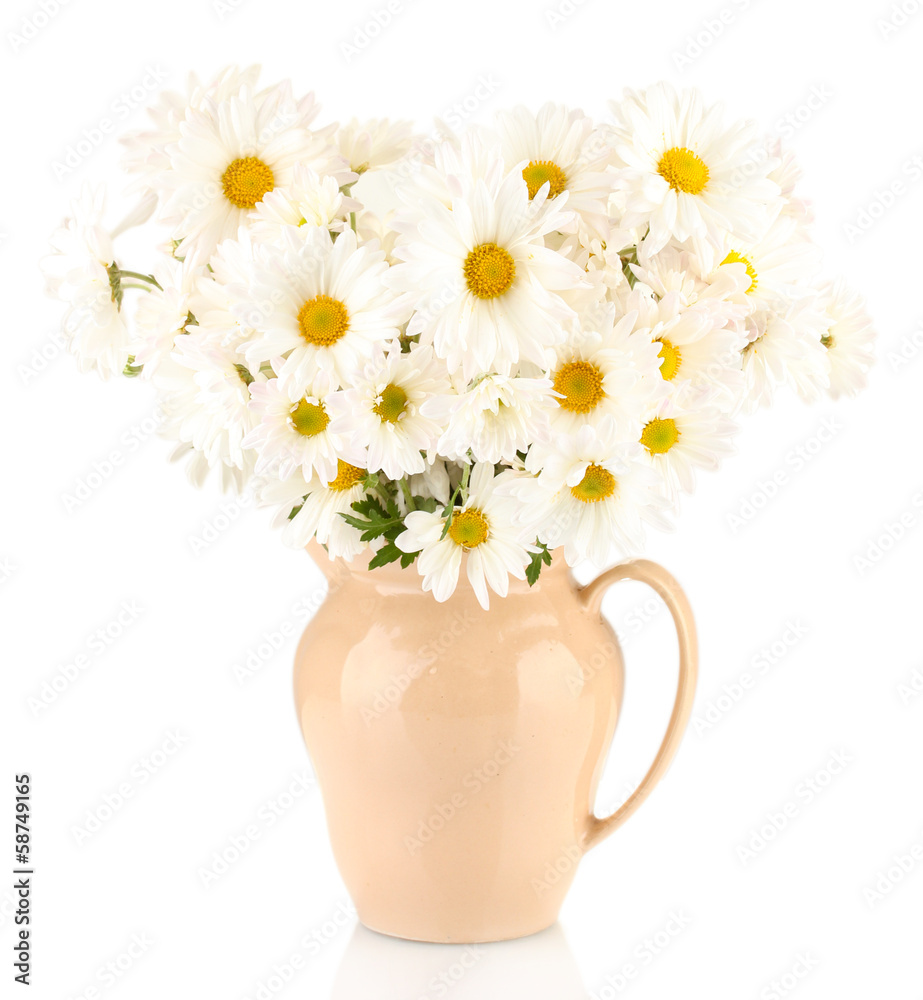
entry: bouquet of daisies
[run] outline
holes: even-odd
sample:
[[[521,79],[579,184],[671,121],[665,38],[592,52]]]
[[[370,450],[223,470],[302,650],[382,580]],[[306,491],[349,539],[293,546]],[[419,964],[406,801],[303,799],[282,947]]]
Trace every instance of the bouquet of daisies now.
[[[821,283],[809,205],[795,194],[798,167],[776,140],[762,140],[749,123],[726,124],[721,109],[664,84],[625,93],[601,123],[557,104],[499,113],[493,126],[415,135],[407,123],[383,120],[317,127],[314,95],[296,99],[288,83],[259,90],[256,69],[226,71],[207,86],[192,78],[185,94],[166,93],[150,111],[152,127],[124,138],[138,206],[120,227],[105,228],[103,192],[85,189],[44,264],[50,290],[67,304],[63,330],[82,370],[146,379],[157,393],[163,428],[197,486],[215,469],[226,489],[251,489],[277,510],[286,544],[301,547],[314,537],[334,557],[349,559],[370,548],[370,566],[413,563],[438,601],[451,596],[463,566],[484,608],[490,589],[504,596],[510,575],[533,582],[559,545],[569,565],[638,550],[646,523],[667,529],[681,494],[693,491],[697,469],[713,469],[731,449],[738,416],[768,403],[786,382],[808,401],[859,391],[871,363],[873,331],[859,296],[841,282]],[[113,244],[125,229],[150,222],[155,250],[139,271],[126,269]]]

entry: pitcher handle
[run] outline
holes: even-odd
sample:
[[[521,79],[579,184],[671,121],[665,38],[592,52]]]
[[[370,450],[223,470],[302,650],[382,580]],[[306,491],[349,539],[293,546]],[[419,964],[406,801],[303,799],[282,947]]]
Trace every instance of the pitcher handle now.
[[[599,614],[603,597],[608,588],[620,580],[630,579],[646,583],[664,600],[674,621],[679,643],[679,672],[677,693],[665,736],[653,762],[643,779],[625,802],[612,814],[603,818],[598,817],[590,810],[580,840],[583,850],[589,850],[616,830],[641,806],[668,768],[678,748],[690,717],[696,686],[698,654],[694,619],[686,595],[674,577],[658,564],[648,560],[637,559],[623,562],[607,570],[590,583],[578,591],[578,599],[587,612]]]

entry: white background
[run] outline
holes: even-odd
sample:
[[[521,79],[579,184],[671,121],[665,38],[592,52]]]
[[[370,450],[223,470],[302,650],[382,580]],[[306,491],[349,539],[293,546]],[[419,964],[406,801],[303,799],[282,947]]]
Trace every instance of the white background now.
[[[3,435],[0,610],[4,637],[0,858],[12,870],[13,772],[33,773],[36,877],[34,994],[44,998],[194,997],[251,998],[299,965],[279,995],[341,998],[659,996],[920,998],[920,951],[923,831],[920,766],[923,749],[920,617],[923,499],[919,404],[923,381],[919,235],[923,187],[909,162],[923,150],[920,73],[923,10],[884,32],[892,3],[702,0],[628,4],[590,0],[580,5],[469,0],[465,5],[399,0],[388,28],[351,59],[342,48],[386,1],[239,0],[222,11],[209,0],[70,0],[50,19],[35,0],[7,0],[2,12],[3,182],[0,216],[4,348],[0,382]],[[289,694],[299,601],[317,598],[322,579],[305,555],[284,549],[263,512],[246,511],[197,555],[190,541],[222,512],[216,491],[194,492],[149,427],[152,401],[143,385],[81,377],[53,340],[60,307],[43,299],[36,262],[81,180],[116,179],[119,147],[111,135],[62,180],[53,165],[105,117],[138,128],[145,116],[120,102],[155,67],[176,87],[190,68],[206,76],[230,62],[262,62],[266,81],[292,76],[297,91],[316,89],[327,119],[392,115],[426,123],[458,104],[481,121],[496,107],[558,99],[603,117],[609,96],[667,77],[787,135],[803,164],[831,274],[842,270],[865,291],[880,331],[880,362],[862,399],[810,409],[790,398],[747,422],[735,457],[686,504],[676,533],[652,538],[648,551],[683,581],[698,616],[703,666],[693,725],[667,778],[636,817],[585,859],[555,928],[530,940],[482,948],[460,980],[453,949],[396,942],[356,927],[331,856],[318,789],[279,799],[311,775]],[[629,689],[598,807],[608,811],[648,766],[668,715],[675,675],[675,641],[665,613],[636,628],[650,595],[629,584],[605,606],[626,639]],[[200,873],[252,823],[261,837],[208,888]],[[113,475],[69,513],[63,498],[113,451],[121,459]],[[0,978],[12,985],[9,875],[0,878]],[[51,705],[35,712],[29,701],[82,652],[88,664]],[[288,632],[281,647],[242,683],[233,669],[271,633]],[[118,618],[123,601],[136,606],[121,637],[99,652],[91,634]],[[89,837],[79,831],[124,782],[131,796]],[[761,828],[789,806],[786,825],[748,859],[738,853]],[[171,738],[182,744],[152,775],[143,762]],[[905,185],[886,210],[875,198],[897,180]],[[731,695],[744,672],[757,680],[735,703]],[[886,551],[857,565],[879,536]],[[617,977],[629,963],[637,973],[627,985]],[[24,18],[41,28],[22,40]],[[642,943],[662,932],[656,955]],[[868,896],[884,872],[881,899]]]

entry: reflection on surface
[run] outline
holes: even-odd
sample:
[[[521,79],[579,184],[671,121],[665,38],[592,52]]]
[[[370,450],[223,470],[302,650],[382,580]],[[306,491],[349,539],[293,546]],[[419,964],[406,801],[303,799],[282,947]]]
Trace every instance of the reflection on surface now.
[[[527,997],[531,1000],[585,1000],[586,992],[576,963],[560,925],[556,924],[541,933],[511,941],[472,945],[444,945],[410,942],[378,934],[357,923],[339,967],[331,995],[332,1000],[417,1000],[449,996],[454,1000],[508,1000],[512,997]]]

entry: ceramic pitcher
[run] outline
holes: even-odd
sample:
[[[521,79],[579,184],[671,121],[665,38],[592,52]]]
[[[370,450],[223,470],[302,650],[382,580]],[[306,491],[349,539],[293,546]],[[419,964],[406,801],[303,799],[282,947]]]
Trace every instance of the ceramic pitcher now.
[[[682,737],[692,707],[697,667],[695,628],[688,602],[676,581],[656,563],[636,559],[616,565],[582,588],[576,584],[559,551],[534,586],[511,579],[507,598],[491,597],[490,611],[483,611],[462,572],[456,592],[443,604],[424,591],[417,570],[393,565],[368,571],[366,559],[333,560],[313,541],[308,550],[327,577],[330,592],[302,636],[295,663],[295,700],[300,723],[322,793],[333,852],[362,924],[376,931],[418,941],[470,943],[522,937],[553,925],[582,856],[634,813],[666,771]],[[667,731],[654,762],[633,794],[609,817],[594,816],[592,803],[618,718],[623,689],[623,661],[615,633],[599,612],[606,589],[623,578],[644,581],[664,599],[676,625],[680,655],[678,689]]]

